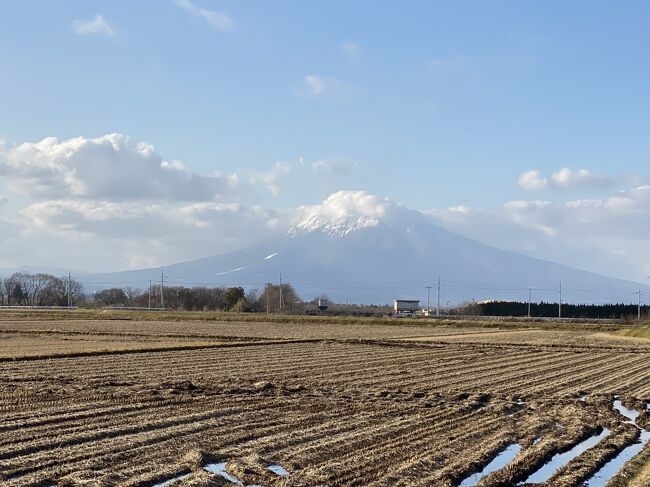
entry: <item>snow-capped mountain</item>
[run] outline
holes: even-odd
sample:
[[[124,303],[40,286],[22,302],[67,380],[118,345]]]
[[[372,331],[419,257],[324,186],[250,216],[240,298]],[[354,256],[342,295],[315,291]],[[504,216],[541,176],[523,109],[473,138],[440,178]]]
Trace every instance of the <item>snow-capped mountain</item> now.
[[[390,200],[365,193],[345,191],[334,194],[319,205],[300,208],[297,221],[286,233],[243,250],[159,268],[90,276],[86,281],[101,283],[110,282],[146,288],[150,279],[158,281],[163,269],[170,284],[185,285],[241,285],[247,288],[261,288],[268,282],[278,282],[281,273],[283,281],[294,285],[303,298],[311,298],[324,293],[336,302],[386,303],[397,297],[426,300],[426,285],[435,286],[440,276],[442,303],[474,299],[528,299],[528,288],[533,288],[533,300],[557,301],[560,280],[564,288],[563,299],[569,302],[634,302],[636,289],[650,290],[641,284],[612,278],[495,248],[450,232],[435,225],[420,212],[406,208]]]

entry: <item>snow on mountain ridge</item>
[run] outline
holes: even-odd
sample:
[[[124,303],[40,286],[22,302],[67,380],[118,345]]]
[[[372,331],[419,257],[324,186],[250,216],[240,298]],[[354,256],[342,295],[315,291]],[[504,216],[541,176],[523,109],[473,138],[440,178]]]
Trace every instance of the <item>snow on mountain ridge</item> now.
[[[372,216],[364,216],[348,215],[336,218],[332,218],[314,214],[309,216],[296,225],[290,228],[289,233],[292,237],[302,233],[306,233],[321,232],[331,237],[342,237],[351,233],[367,228],[377,226],[380,221],[378,217]]]

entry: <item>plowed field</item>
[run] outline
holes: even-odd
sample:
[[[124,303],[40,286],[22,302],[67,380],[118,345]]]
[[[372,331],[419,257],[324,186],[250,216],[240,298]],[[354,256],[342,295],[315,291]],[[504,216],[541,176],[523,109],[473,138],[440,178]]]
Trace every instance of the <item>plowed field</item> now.
[[[166,485],[227,485],[226,478],[203,467],[224,461],[226,471],[247,485],[458,485],[471,474],[479,471],[507,446],[516,442],[523,449],[506,467],[482,478],[480,485],[513,485],[524,480],[554,455],[607,428],[610,436],[557,470],[545,485],[580,485],[612,457],[636,440],[639,431],[611,407],[615,394],[627,405],[643,411],[638,422],[649,421],[645,406],[650,400],[650,341],[617,336],[576,325],[576,330],[524,329],[422,325],[318,324],[173,322],[11,319],[0,321],[0,484],[5,485],[107,485],[146,486],[182,477]],[[648,446],[611,481],[609,485],[648,485]],[[267,467],[278,464],[288,471],[288,475],[275,474]]]

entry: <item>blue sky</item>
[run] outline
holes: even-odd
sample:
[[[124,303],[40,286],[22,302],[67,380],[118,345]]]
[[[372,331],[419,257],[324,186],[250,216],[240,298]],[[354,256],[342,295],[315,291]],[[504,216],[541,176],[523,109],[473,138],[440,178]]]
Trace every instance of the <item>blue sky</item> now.
[[[164,1],[128,1],[4,2],[0,19],[0,108],[0,137],[8,148],[50,137],[94,139],[115,132],[152,145],[164,161],[179,160],[196,175],[225,174],[264,184],[279,161],[272,192],[249,188],[241,193],[236,203],[281,211],[307,204],[317,204],[335,190],[355,189],[386,196],[415,209],[432,210],[443,225],[503,247],[509,244],[475,232],[476,225],[441,214],[449,208],[464,207],[499,214],[510,201],[542,201],[561,206],[574,201],[603,201],[649,181],[650,117],[649,77],[650,7],[646,2],[521,2],[255,1],[202,0]],[[568,259],[568,238],[542,231],[538,240],[511,247],[557,260]],[[9,173],[0,174],[0,193],[5,199],[5,220],[44,199],[16,190]],[[571,172],[565,184],[553,184],[552,175],[563,169],[587,171],[582,179]],[[541,184],[517,184],[521,174],[536,170]],[[635,235],[626,241],[637,250],[648,242]],[[601,243],[599,252],[608,252],[611,244]],[[170,251],[162,260],[180,256]],[[582,253],[574,235],[572,246]],[[615,260],[604,270],[613,273]]]

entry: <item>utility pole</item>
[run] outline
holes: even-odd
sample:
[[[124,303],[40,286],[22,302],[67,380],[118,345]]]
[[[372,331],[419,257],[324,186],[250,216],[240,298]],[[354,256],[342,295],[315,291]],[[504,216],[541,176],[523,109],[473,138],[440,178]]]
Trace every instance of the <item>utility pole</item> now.
[[[266,312],[268,315],[270,311],[269,306],[269,299],[270,287],[270,283],[267,283],[266,286]]]
[[[637,318],[639,321],[641,318],[641,290],[638,290],[637,293],[638,299]]]
[[[440,317],[440,276],[438,276],[437,283],[437,299],[436,316]]]
[[[427,316],[430,316],[431,309],[430,306],[430,291],[432,287],[433,286],[428,285],[426,286],[425,286],[427,290]]]
[[[68,308],[71,308],[72,304],[71,293],[71,275],[69,271],[68,280],[67,298],[68,300]]]
[[[149,280],[149,284],[148,303],[148,309],[151,310],[152,292],[152,282],[153,281]]]
[[[165,309],[164,298],[164,271],[161,270],[161,281],[160,285],[161,297],[161,308]]]
[[[279,309],[280,313],[282,313],[283,307],[283,301],[282,282],[282,275],[280,271],[279,278]]]
[[[562,282],[560,279],[559,286],[559,298],[558,317],[561,318],[562,318]]]
[[[531,316],[531,300],[532,290],[533,289],[529,288],[528,293],[528,310],[527,315],[529,319]]]

